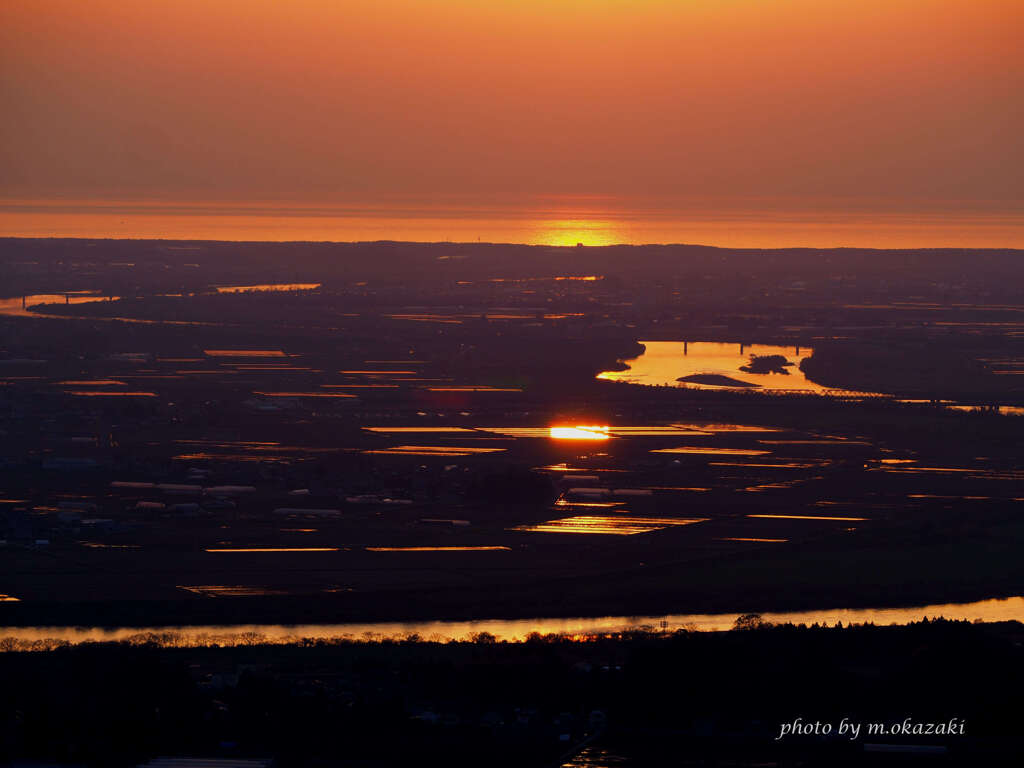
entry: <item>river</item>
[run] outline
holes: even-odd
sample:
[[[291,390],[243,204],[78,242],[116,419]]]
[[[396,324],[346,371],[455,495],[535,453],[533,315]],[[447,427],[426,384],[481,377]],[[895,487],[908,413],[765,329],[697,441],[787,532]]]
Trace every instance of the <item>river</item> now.
[[[491,619],[475,621],[430,621],[350,624],[157,626],[109,628],[93,627],[0,627],[0,650],[24,649],[35,643],[39,651],[65,643],[74,644],[89,642],[150,642],[169,647],[181,647],[210,645],[291,644],[305,639],[374,641],[401,640],[413,637],[429,641],[468,640],[481,633],[491,634],[499,641],[520,642],[533,633],[578,637],[634,631],[722,631],[732,629],[741,613],[515,619]],[[970,602],[889,608],[837,608],[821,610],[788,612],[766,612],[759,614],[763,621],[781,624],[854,624],[899,625],[931,618],[967,621],[1024,621],[1024,596]]]

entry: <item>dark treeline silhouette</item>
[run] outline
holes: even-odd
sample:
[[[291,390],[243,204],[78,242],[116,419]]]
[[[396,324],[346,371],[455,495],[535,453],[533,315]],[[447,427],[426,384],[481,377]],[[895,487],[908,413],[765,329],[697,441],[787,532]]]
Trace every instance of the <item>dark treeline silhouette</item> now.
[[[772,627],[750,616],[740,623],[749,630],[720,633],[640,632],[575,641],[549,635],[509,645],[482,634],[472,642],[431,643],[418,639],[387,643],[317,642],[287,646],[253,645],[229,648],[168,648],[95,644],[44,653],[1,653],[0,759],[27,758],[76,761],[91,766],[125,766],[160,753],[274,757],[280,766],[480,765],[554,765],[564,751],[596,734],[600,745],[630,754],[640,766],[668,753],[679,766],[713,758],[741,766],[782,760],[788,765],[869,765],[865,742],[946,747],[945,765],[1012,764],[1023,753],[1014,733],[1021,714],[1021,624],[975,625],[937,620],[900,627]],[[844,718],[861,723],[964,722],[964,733],[938,736],[779,737],[781,724],[796,720],[837,724]]]

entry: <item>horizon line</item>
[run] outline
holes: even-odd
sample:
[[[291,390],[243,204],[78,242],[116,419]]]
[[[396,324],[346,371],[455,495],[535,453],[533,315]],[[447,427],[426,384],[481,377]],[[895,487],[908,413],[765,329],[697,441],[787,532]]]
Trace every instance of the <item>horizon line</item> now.
[[[516,247],[567,250],[625,248],[699,248],[730,251],[960,251],[1019,251],[1024,253],[1024,248],[1009,246],[964,246],[960,245],[901,247],[833,245],[813,246],[802,245],[765,247],[761,246],[724,246],[702,243],[667,242],[578,244],[530,243],[523,242],[446,240],[434,241],[383,239],[371,240],[280,240],[189,238],[110,237],[15,235],[0,234],[0,241],[63,241],[96,242],[237,244],[268,245],[329,245],[348,246],[373,245],[460,246]]]

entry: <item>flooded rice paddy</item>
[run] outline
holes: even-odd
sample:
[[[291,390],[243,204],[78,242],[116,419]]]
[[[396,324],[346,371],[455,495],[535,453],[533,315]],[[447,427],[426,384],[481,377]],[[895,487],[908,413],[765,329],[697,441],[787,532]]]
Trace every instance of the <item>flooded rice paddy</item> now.
[[[216,293],[230,293],[280,291],[305,291],[317,289],[321,287],[321,283],[275,283],[271,284],[238,285],[226,286],[215,286]]]
[[[530,532],[590,534],[633,535],[661,530],[670,526],[679,526],[705,522],[707,518],[638,517],[629,515],[613,516],[585,515],[553,520],[535,525],[516,526],[510,530]]]

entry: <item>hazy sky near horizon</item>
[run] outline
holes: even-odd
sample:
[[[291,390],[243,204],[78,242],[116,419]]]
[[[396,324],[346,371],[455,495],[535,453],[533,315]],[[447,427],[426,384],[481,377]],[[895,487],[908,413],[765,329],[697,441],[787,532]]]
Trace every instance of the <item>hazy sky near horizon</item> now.
[[[1024,1],[1014,0],[337,0],[5,0],[0,8],[0,198],[41,200],[363,202],[393,199],[528,202],[554,196],[634,201],[700,197],[737,205],[750,198],[804,201],[825,207],[852,197],[893,209],[950,200],[977,210],[1018,208],[1024,193]]]

